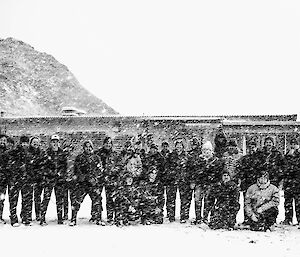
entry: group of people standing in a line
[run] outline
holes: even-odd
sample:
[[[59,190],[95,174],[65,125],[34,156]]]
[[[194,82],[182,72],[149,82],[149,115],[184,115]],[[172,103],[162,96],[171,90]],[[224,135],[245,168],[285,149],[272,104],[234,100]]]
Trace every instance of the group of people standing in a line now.
[[[121,152],[115,152],[111,137],[105,137],[101,149],[94,149],[93,144],[90,140],[83,141],[81,153],[77,155],[71,169],[68,164],[71,153],[60,146],[60,139],[58,135],[51,136],[48,150],[42,150],[39,137],[21,136],[19,142],[16,146],[11,138],[5,135],[0,135],[0,222],[5,223],[2,217],[6,192],[8,188],[8,194],[11,226],[19,226],[17,207],[20,191],[22,198],[20,218],[23,224],[31,226],[34,206],[36,220],[43,226],[46,225],[46,213],[53,189],[56,197],[57,217],[58,225],[69,219],[68,213],[69,197],[72,203],[70,226],[76,225],[78,212],[86,195],[90,196],[92,202],[90,222],[99,225],[114,224],[118,226],[139,222],[147,225],[164,223],[164,205],[166,204],[168,222],[175,222],[176,193],[179,189],[180,201],[180,223],[186,223],[189,219],[191,201],[194,195],[196,219],[191,224],[205,224],[213,229],[234,229],[236,222],[236,217],[240,207],[239,198],[242,191],[244,199],[244,224],[253,230],[264,231],[271,229],[277,218],[279,201],[279,186],[283,186],[285,202],[285,219],[282,224],[292,225],[293,215],[293,199],[295,203],[296,220],[300,223],[300,156],[299,143],[295,137],[290,142],[290,148],[285,156],[276,149],[273,137],[266,137],[262,148],[257,148],[257,142],[253,139],[247,143],[248,151],[243,157],[234,139],[227,139],[224,133],[219,132],[214,139],[214,148],[210,140],[203,144],[195,137],[191,138],[188,151],[182,139],[178,138],[174,141],[174,149],[170,150],[169,142],[164,141],[160,148],[152,141],[147,144],[147,151],[140,140],[126,141]],[[102,193],[105,189],[107,217],[106,223],[102,218]]]

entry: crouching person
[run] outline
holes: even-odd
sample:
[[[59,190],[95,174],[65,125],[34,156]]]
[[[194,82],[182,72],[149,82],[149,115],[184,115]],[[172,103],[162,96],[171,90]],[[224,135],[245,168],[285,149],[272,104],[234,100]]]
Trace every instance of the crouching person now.
[[[120,182],[120,184],[116,193],[116,197],[114,198],[116,209],[115,223],[117,226],[128,225],[132,222],[137,222],[140,218],[140,191],[138,187],[133,183],[133,176],[129,173],[125,173],[123,177]]]
[[[222,178],[221,182],[216,185],[210,193],[215,197],[216,200],[212,210],[211,217],[209,224],[209,227],[213,229],[227,229],[232,230],[236,222],[236,217],[240,207],[239,200],[239,191],[237,186],[235,182],[231,181],[230,173],[226,171],[222,173]]]
[[[149,169],[148,177],[141,187],[142,187],[141,208],[142,213],[141,222],[143,224],[149,225],[152,224],[162,224],[163,222],[163,202],[161,201],[165,201],[161,198],[161,189],[160,187],[162,186],[157,179],[157,175],[158,171],[155,167],[153,167]]]
[[[101,161],[99,156],[93,153],[93,146],[92,142],[88,140],[83,143],[83,153],[79,154],[76,158],[74,164],[74,185],[72,201],[72,215],[71,219],[70,226],[76,226],[77,214],[84,199],[87,194],[91,197],[92,205],[91,219],[95,224],[100,225],[105,225],[102,221],[101,216],[102,208],[101,204],[102,200],[101,198],[101,194],[103,187],[103,170]]]
[[[262,171],[258,176],[257,183],[249,187],[246,194],[245,201],[246,212],[249,218],[250,222],[250,229],[256,231],[264,231],[271,230],[271,225],[275,224],[278,213],[278,209],[280,198],[279,194],[279,190],[275,185],[270,184],[269,175],[267,171]]]

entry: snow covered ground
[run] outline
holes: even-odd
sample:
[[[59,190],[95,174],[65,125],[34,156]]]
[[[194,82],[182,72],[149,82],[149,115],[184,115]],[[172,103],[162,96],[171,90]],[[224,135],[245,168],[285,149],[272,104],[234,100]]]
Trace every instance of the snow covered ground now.
[[[21,226],[13,229],[9,224],[0,226],[1,256],[4,252],[12,256],[70,256],[152,256],[232,256],[260,256],[264,255],[271,256],[300,256],[300,230],[295,227],[276,228],[273,232],[233,231],[220,231],[204,230],[198,227],[187,224],[180,224],[178,219],[175,223],[169,224],[166,220],[165,224],[148,226],[139,225],[120,228],[113,226],[102,227],[87,223],[90,216],[90,200],[87,196],[79,212],[78,226],[72,227],[65,225],[57,225],[56,220],[55,198],[53,194],[47,214],[49,226],[41,227],[36,223],[31,227]],[[6,195],[4,215],[4,219],[8,221],[9,216],[7,196]],[[283,198],[282,198],[279,217],[278,222],[284,219]],[[241,222],[243,218],[242,209],[238,214],[237,221]],[[191,219],[194,218],[194,204],[191,208]],[[177,217],[179,217],[179,203],[176,209]],[[104,219],[106,211],[104,205]]]

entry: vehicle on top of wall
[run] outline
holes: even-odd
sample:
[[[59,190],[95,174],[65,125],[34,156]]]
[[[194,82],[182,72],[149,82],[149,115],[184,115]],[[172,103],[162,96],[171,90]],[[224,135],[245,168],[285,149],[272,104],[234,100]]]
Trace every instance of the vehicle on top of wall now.
[[[82,110],[78,109],[74,107],[63,107],[62,110],[62,116],[81,116],[86,114],[86,112]]]

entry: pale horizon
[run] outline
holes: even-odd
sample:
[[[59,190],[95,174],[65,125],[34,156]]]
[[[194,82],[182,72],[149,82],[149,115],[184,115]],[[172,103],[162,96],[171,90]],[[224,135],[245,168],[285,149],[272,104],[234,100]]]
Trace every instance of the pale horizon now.
[[[1,17],[0,38],[12,37],[29,44],[39,51],[53,55],[56,59],[68,67],[82,85],[122,115],[200,115],[254,115],[299,114],[298,94],[300,62],[300,11],[300,1],[275,1],[263,0],[250,2],[233,0],[225,1],[153,1],[149,3],[141,1],[69,1],[5,0],[0,2]]]

